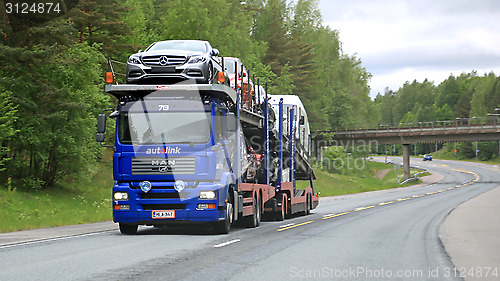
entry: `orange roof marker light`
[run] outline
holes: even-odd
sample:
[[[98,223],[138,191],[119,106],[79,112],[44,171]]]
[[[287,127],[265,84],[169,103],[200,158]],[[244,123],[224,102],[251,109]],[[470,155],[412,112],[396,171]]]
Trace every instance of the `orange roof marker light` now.
[[[106,83],[108,84],[112,84],[113,82],[113,73],[111,72],[106,72]]]

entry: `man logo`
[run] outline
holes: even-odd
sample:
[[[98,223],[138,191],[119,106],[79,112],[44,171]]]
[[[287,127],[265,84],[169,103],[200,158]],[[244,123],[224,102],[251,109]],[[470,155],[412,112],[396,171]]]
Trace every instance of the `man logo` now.
[[[168,166],[160,166],[158,169],[159,172],[164,173],[168,172],[172,172],[172,168],[171,168]]]
[[[170,159],[166,159],[164,160],[151,160],[151,165],[154,166],[175,166],[175,160]]]
[[[158,167],[158,171],[162,173],[172,172],[175,165],[175,160],[167,159],[163,160],[152,160],[151,163],[152,166],[156,166]]]

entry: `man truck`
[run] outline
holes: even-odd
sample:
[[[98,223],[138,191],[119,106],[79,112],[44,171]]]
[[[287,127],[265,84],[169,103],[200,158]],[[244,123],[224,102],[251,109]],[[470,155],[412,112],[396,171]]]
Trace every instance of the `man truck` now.
[[[309,126],[305,109],[297,96],[268,96],[265,92],[259,93],[263,98],[254,100],[252,106],[243,108],[241,92],[223,84],[196,84],[182,83],[171,85],[147,85],[113,84],[109,81],[104,90],[116,98],[117,104],[108,117],[115,119],[113,167],[114,184],[112,193],[113,221],[118,223],[122,234],[136,234],[139,225],[158,226],[181,223],[190,223],[213,227],[216,233],[227,234],[233,222],[240,221],[248,227],[258,227],[263,215],[277,221],[298,213],[307,214],[318,205],[318,197],[313,187],[314,172],[309,162],[310,144]],[[107,115],[103,113],[98,118],[97,140],[104,146]],[[296,188],[296,180],[308,181],[309,185],[304,189]]]

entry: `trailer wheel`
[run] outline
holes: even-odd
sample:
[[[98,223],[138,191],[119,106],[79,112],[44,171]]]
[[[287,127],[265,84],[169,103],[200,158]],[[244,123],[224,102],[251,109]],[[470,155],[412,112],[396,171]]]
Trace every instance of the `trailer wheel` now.
[[[286,213],[286,207],[287,203],[286,198],[286,194],[282,193],[281,196],[281,198],[282,210],[275,213],[275,220],[278,221],[282,221],[285,219]]]
[[[215,223],[215,232],[218,234],[227,234],[229,233],[231,224],[233,220],[233,205],[231,202],[227,202],[226,205],[226,216],[225,220],[221,221]],[[229,194],[227,198],[231,198],[229,196]]]
[[[119,228],[121,233],[123,234],[127,234],[132,235],[137,233],[138,225],[136,224],[131,224],[119,223]]]
[[[245,225],[250,228],[254,228],[259,226],[260,224],[261,213],[260,200],[259,195],[255,195],[258,196],[254,198],[255,200],[255,206],[253,215],[245,218],[246,222]]]
[[[309,215],[310,214],[311,206],[311,200],[309,194],[306,197],[306,204],[305,211],[305,215]]]

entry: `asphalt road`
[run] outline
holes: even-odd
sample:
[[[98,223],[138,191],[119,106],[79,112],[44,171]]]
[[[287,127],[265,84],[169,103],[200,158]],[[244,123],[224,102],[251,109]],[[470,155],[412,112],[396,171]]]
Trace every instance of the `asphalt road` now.
[[[200,230],[192,227],[140,228],[138,235],[129,236],[120,234],[116,226],[105,225],[98,231],[75,231],[71,234],[32,239],[7,240],[17,234],[0,236],[0,275],[0,280],[295,280],[332,279],[357,280],[462,280],[451,273],[454,266],[446,252],[439,236],[439,229],[446,216],[460,204],[497,187],[499,183],[497,171],[461,162],[435,160],[427,163],[412,158],[412,165],[424,167],[433,172],[437,183],[361,194],[322,198],[319,207],[308,216],[300,216],[280,222],[263,222],[257,229],[233,228],[229,235],[214,235],[208,230]],[[34,232],[17,236],[30,236],[40,232]]]

